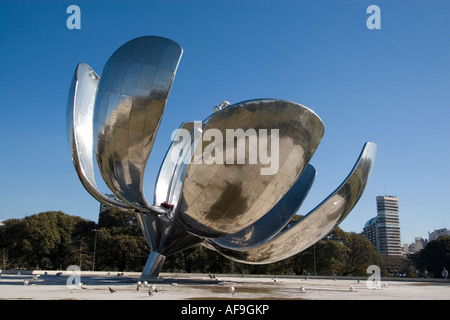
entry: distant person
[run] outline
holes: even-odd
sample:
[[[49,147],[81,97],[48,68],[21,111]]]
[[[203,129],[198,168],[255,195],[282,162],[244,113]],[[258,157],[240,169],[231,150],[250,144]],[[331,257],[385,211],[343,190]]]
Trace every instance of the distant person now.
[[[448,272],[445,267],[443,267],[442,276],[444,279],[447,279],[448,275]]]

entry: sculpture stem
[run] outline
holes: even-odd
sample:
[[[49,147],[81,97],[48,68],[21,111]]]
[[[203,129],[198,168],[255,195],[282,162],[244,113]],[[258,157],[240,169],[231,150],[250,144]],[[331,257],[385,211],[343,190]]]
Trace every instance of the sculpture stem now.
[[[141,275],[141,279],[152,279],[157,278],[162,267],[166,257],[163,255],[155,251],[152,251],[149,256],[143,271]]]

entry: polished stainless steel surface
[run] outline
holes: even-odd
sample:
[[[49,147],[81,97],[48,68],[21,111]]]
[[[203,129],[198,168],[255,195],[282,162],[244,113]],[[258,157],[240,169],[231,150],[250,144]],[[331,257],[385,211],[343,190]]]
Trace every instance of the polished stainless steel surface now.
[[[274,99],[250,100],[231,105],[225,100],[202,122],[186,122],[176,131],[158,174],[152,204],[148,203],[143,194],[144,169],[151,151],[182,52],[181,46],[171,40],[152,35],[131,40],[116,50],[106,64],[101,78],[87,65],[82,63],[77,66],[70,89],[67,107],[67,128],[74,166],[85,189],[100,202],[127,212],[135,212],[151,251],[143,272],[142,277],[157,277],[167,256],[195,245],[201,244],[239,262],[258,264],[274,262],[298,253],[325,236],[348,215],[362,194],[372,168],[377,145],[371,143],[366,144],[354,168],[343,184],[315,209],[293,226],[287,227],[290,220],[297,213],[315,178],[316,170],[309,163],[323,136],[325,126],[314,112],[297,103]],[[106,195],[99,191],[95,181],[94,152],[100,174],[113,195]]]
[[[160,169],[155,187],[155,205],[161,205],[161,203],[166,203],[177,207],[186,170],[191,160],[195,148],[200,141],[203,126],[202,122],[198,122],[184,122],[174,134],[173,141],[167,152]]]
[[[353,208],[363,193],[373,166],[377,147],[374,143],[369,142],[365,144],[356,164],[349,175],[339,187],[319,205],[295,224],[267,241],[251,247],[247,247],[230,249],[222,247],[215,241],[208,241],[212,247],[225,256],[236,261],[255,264],[262,264],[274,262],[284,259],[293,255],[306,249],[330,233],[334,227],[340,223],[349,213]]]
[[[160,271],[162,267],[166,257],[162,255],[155,251],[152,251],[149,256],[145,266],[144,267],[143,274],[145,274],[147,279],[148,278],[157,278]]]
[[[247,247],[254,246],[259,243],[266,241],[277,234],[291,219],[297,212],[305,199],[314,181],[316,174],[314,167],[309,164],[307,166],[297,181],[271,210],[261,218],[253,224],[241,231],[232,235],[212,240],[216,244],[224,248],[235,249],[242,249]]]
[[[202,239],[186,232],[186,231],[173,223],[170,220],[160,216],[152,214],[138,213],[137,216],[145,235],[150,248],[157,251],[162,254],[166,255],[166,256],[190,247],[203,241]]]
[[[93,119],[95,95],[98,87],[99,77],[87,64],[82,63],[77,66],[74,74],[69,93],[66,117],[67,133],[72,152],[72,159],[77,173],[85,189],[95,198],[106,205],[111,205],[126,211],[132,210],[132,208],[121,201],[102,193],[98,188],[96,184],[94,172],[93,147]]]
[[[190,232],[202,237],[212,238],[234,234],[254,223],[272,209],[296,181],[318,147],[324,132],[324,125],[316,114],[302,105],[284,100],[261,99],[243,102],[225,108],[213,114],[206,122],[202,142],[194,153],[203,155],[202,161],[197,162],[193,159],[187,169],[184,180],[181,198],[176,209],[175,220],[186,228]],[[268,152],[278,156],[274,160],[276,167],[271,174],[264,174],[264,168],[268,169],[261,159],[252,164],[251,155],[261,156],[262,151],[267,152],[261,145],[262,138],[260,129],[266,130],[267,137],[277,130],[278,134],[276,141],[271,135],[272,142],[267,144]],[[244,151],[229,133],[241,129],[243,133],[238,137],[237,141],[246,139],[250,141]],[[209,150],[215,148],[223,150],[218,162],[208,163]],[[209,139],[204,137],[206,132],[220,132],[223,138]],[[239,164],[238,153],[245,151],[245,157]]]
[[[97,153],[97,160],[100,172],[107,185],[116,196],[126,203],[140,211],[147,211],[154,208],[147,203],[143,194],[143,177],[146,164],[151,151],[162,116],[168,96],[182,52],[181,47],[176,43],[168,39],[157,37],[140,37],[128,42],[115,51],[105,65],[98,88],[94,112],[94,147]]]

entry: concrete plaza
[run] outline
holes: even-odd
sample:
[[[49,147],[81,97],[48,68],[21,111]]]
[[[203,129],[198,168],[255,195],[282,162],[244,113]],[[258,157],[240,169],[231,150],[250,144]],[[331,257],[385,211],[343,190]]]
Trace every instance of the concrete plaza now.
[[[139,273],[98,272],[81,272],[78,279],[74,279],[74,274],[69,271],[16,271],[3,271],[0,277],[0,300],[186,300],[223,300],[227,299],[248,300],[271,300],[275,299],[288,300],[294,299],[303,300],[450,300],[450,280],[440,280],[381,279],[378,288],[368,287],[364,278],[325,278],[298,276],[225,275],[191,274],[162,274],[158,280],[145,282],[139,278]]]

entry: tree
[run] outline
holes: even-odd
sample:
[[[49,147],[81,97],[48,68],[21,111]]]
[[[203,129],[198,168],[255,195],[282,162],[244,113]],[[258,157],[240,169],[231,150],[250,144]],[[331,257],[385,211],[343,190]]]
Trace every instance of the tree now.
[[[68,215],[60,211],[49,211],[25,217],[24,219],[14,219],[6,220],[1,232],[0,239],[0,245],[8,254],[9,267],[17,268],[38,269],[61,269],[73,264],[73,252],[82,237],[88,239],[88,234],[91,228],[95,225],[93,222],[77,217]]]
[[[351,232],[346,239],[345,244],[348,249],[349,249],[345,267],[345,271],[341,275],[350,275],[348,274],[358,275],[362,276],[367,275],[367,267],[371,265],[376,265],[381,266],[383,263],[383,259],[371,242],[362,235]]]
[[[137,219],[133,213],[126,213],[110,208],[100,212],[98,225],[91,221],[71,216],[59,211],[44,212],[21,219],[6,220],[4,226],[0,227],[0,251],[3,255],[3,264],[10,268],[64,269],[71,265],[80,265],[82,270],[90,270],[92,266],[94,249],[96,249],[95,270],[141,271],[144,267],[150,251]],[[368,265],[382,265],[382,259],[372,244],[361,235],[354,233],[346,233],[337,226],[329,235],[312,246],[293,256],[278,262],[262,265],[254,265],[235,262],[226,258],[214,251],[209,250],[202,246],[197,246],[168,256],[163,266],[162,272],[201,272],[224,273],[296,274],[313,273],[324,275],[366,275]],[[448,247],[440,242],[437,249],[430,248],[430,256],[424,253],[423,261],[428,261],[437,254],[446,259],[432,263],[442,269],[442,265],[448,267]],[[291,223],[301,220],[301,216],[295,216]],[[94,248],[95,230],[97,234],[96,248]],[[430,263],[424,262],[428,267]]]
[[[122,212],[113,208],[107,208],[101,212],[99,217],[96,262],[96,270],[109,270],[130,271],[141,270],[145,266],[146,260],[149,254],[149,248],[138,223],[136,216],[132,213]]]
[[[444,267],[448,270],[450,269],[450,236],[440,236],[435,240],[428,242],[424,249],[423,249],[416,254],[411,257],[415,264],[418,269],[424,272],[427,270],[434,277],[442,277],[441,273]]]
[[[23,241],[25,232],[23,226],[23,221],[19,219],[10,219],[5,221],[3,226],[0,229],[0,247],[3,248],[3,263],[5,268],[12,268],[23,265],[25,260],[23,253]]]
[[[367,267],[372,264],[381,265],[382,261],[382,257],[377,253],[376,249],[371,242],[361,235],[354,233],[348,233],[336,226],[331,233],[326,237],[319,241],[314,245],[303,251],[293,257],[293,272],[297,274],[302,274],[307,273],[311,274],[332,275],[366,275]]]

